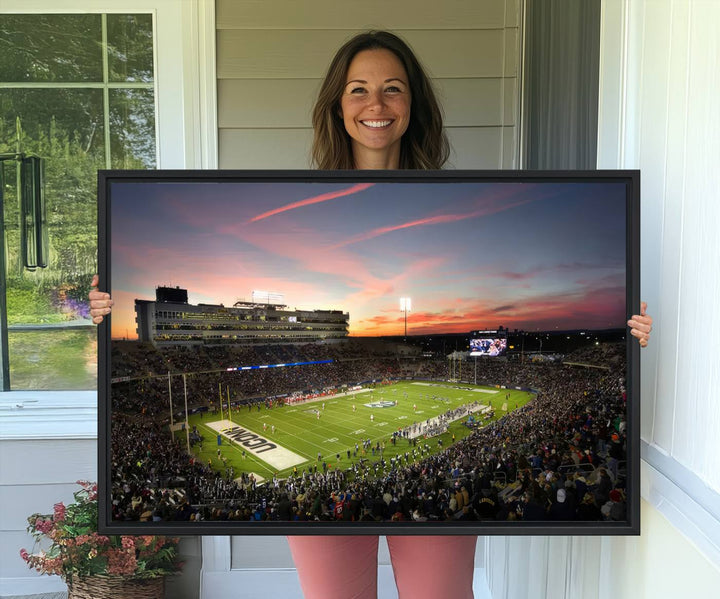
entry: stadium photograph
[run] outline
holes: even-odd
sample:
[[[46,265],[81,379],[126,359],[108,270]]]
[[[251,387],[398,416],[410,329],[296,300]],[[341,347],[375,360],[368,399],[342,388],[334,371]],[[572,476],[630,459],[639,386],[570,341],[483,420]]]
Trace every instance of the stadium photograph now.
[[[362,529],[364,523],[427,523],[624,522],[627,518],[627,418],[625,186],[614,183],[415,182],[127,181],[115,183],[109,208],[110,285],[114,301],[110,337],[108,482],[113,523],[269,523],[337,523]]]

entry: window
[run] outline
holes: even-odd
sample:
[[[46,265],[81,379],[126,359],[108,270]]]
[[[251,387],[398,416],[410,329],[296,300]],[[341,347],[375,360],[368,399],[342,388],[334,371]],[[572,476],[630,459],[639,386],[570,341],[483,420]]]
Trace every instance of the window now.
[[[101,168],[155,168],[156,148],[153,14],[5,14],[0,21],[0,149],[2,176],[4,266],[0,274],[5,280],[7,348],[0,346],[0,356],[9,366],[9,381],[3,380],[4,389],[92,389],[96,387],[96,329],[89,319],[86,299],[92,275],[96,272],[96,171]],[[22,155],[40,156],[44,161],[45,219],[49,251],[47,268],[25,268],[20,249],[20,221],[16,157]]]

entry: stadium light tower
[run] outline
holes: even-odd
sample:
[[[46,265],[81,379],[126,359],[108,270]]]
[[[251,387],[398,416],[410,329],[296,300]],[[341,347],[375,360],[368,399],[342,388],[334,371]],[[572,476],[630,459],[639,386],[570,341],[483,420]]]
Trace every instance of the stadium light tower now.
[[[407,314],[411,309],[411,297],[400,297],[400,308],[404,313],[404,317],[405,331],[404,335],[406,341],[407,335]]]

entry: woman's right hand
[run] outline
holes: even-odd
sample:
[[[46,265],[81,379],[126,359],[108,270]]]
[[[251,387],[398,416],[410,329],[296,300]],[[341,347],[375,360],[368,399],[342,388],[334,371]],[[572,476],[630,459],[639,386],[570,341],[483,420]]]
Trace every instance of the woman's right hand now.
[[[639,341],[640,346],[644,348],[648,345],[649,336],[652,329],[653,319],[646,312],[647,306],[646,302],[641,302],[640,315],[633,315],[630,320],[628,320],[627,325],[631,327],[630,334],[636,337]]]
[[[89,293],[90,307],[90,313],[93,323],[100,324],[103,320],[105,315],[110,314],[113,301],[108,293],[98,291],[97,288],[99,281],[97,273],[93,278],[91,284],[92,289]]]

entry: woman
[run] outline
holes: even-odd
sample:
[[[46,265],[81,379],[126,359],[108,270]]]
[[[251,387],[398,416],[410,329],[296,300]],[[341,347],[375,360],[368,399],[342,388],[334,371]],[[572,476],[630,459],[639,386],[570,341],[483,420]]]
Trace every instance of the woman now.
[[[440,169],[449,156],[449,146],[442,128],[442,115],[430,82],[416,58],[406,44],[396,36],[387,32],[371,32],[357,35],[340,48],[330,65],[321,88],[313,113],[314,139],[312,153],[314,164],[321,169]]]
[[[330,65],[321,88],[312,117],[315,134],[312,149],[313,162],[319,169],[440,169],[449,156],[449,146],[442,128],[442,116],[429,79],[409,47],[399,37],[387,32],[368,32],[354,37],[340,48]],[[377,536],[292,536],[288,538],[304,594],[308,599],[345,598],[369,599],[377,596]],[[473,597],[472,587],[476,536],[389,536],[387,540],[400,598],[433,599],[444,597],[468,599]],[[645,347],[653,320],[646,315],[644,302],[640,313],[627,322],[633,333]],[[100,323],[113,304],[108,294],[92,290],[90,296],[92,321]]]

